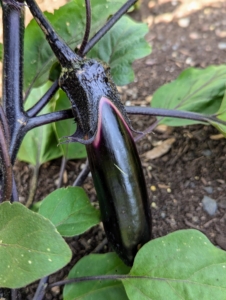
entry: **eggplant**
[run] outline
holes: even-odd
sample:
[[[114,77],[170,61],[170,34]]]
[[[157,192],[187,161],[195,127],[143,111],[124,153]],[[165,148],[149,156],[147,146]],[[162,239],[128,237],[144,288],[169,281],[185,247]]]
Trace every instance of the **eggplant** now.
[[[112,101],[105,97],[101,97],[99,104],[98,126],[96,135],[94,141],[90,144],[86,146],[90,167],[100,207],[104,227],[109,243],[122,260],[128,265],[132,265],[135,256],[137,252],[142,245],[150,240],[151,236],[151,217],[150,208],[143,171],[137,150],[130,129],[119,110]]]
[[[76,132],[67,138],[66,142],[79,142],[86,145],[91,170],[100,205],[103,222],[108,240],[112,247],[126,264],[131,265],[139,247],[151,239],[151,217],[145,181],[140,160],[131,132],[132,128],[124,107],[120,100],[116,86],[112,80],[109,67],[94,59],[85,59],[74,53],[56,33],[42,14],[34,0],[26,0],[30,10],[43,31],[50,46],[61,64],[62,71],[58,82],[60,87],[64,90],[71,102],[72,110],[77,126]]]

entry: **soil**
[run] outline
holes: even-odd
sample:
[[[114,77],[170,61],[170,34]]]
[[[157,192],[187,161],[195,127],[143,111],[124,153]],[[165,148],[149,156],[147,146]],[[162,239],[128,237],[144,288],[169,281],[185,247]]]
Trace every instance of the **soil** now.
[[[152,208],[153,224],[153,238],[160,237],[179,229],[195,228],[207,235],[211,242],[226,251],[226,197],[225,193],[226,183],[225,161],[226,147],[224,138],[211,126],[196,125],[179,128],[169,128],[163,126],[140,141],[137,145],[141,158]],[[221,45],[226,42],[226,5],[225,1],[175,1],[161,0],[157,1],[144,1],[140,4],[140,8],[131,14],[136,20],[142,20],[149,23],[149,32],[146,37],[153,49],[151,54],[147,57],[134,63],[136,78],[134,83],[120,89],[123,101],[129,101],[134,105],[147,105],[156,89],[162,85],[175,79],[182,70],[191,66],[203,68],[211,64],[220,65],[226,62],[226,51]],[[64,279],[73,265],[82,257],[90,253],[100,253],[109,251],[109,249],[102,226],[98,225],[83,235],[75,238],[67,239],[74,255],[72,261],[62,270],[55,274],[51,275],[49,281],[53,282]],[[56,188],[60,167],[60,159],[46,163],[41,167],[35,201],[40,200]],[[17,162],[15,168],[17,175],[16,179],[20,192],[20,201],[25,202],[28,196],[29,184],[32,172],[28,165],[22,162]],[[146,152],[170,137],[175,139],[169,152],[155,159],[150,160]],[[71,185],[85,160],[67,162],[63,186]],[[218,208],[216,213],[212,217],[203,210],[202,200],[204,196],[209,196],[217,202]],[[154,118],[137,116],[132,118],[134,128],[144,130],[152,124]],[[92,201],[97,201],[91,177],[88,177],[83,186]],[[36,283],[27,287],[21,291],[21,299],[32,299],[37,285]],[[46,294],[44,299],[62,299],[61,288],[55,288]]]

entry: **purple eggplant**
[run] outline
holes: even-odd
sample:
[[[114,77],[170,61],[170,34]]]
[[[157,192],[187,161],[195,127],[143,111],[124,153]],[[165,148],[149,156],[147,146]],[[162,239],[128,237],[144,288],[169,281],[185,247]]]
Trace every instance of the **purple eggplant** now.
[[[59,85],[66,93],[71,102],[73,112],[77,126],[76,132],[71,136],[67,138],[67,142],[80,142],[86,145],[91,170],[100,205],[105,230],[109,241],[112,247],[124,261],[127,265],[131,265],[140,246],[151,239],[151,218],[145,182],[141,164],[131,132],[132,128],[124,107],[120,100],[119,94],[110,74],[110,68],[106,65],[93,59],[84,59],[73,52],[56,34],[42,14],[34,0],[26,0],[30,10],[43,31],[53,51],[61,64],[62,70],[59,80]]]
[[[105,230],[109,243],[123,261],[128,265],[132,265],[135,256],[137,252],[142,245],[150,240],[151,236],[151,216],[146,186],[141,164],[135,144],[130,129],[119,110],[112,101],[105,97],[101,97],[99,104],[98,126],[96,135],[94,141],[90,144],[86,146],[91,170],[103,220]]]

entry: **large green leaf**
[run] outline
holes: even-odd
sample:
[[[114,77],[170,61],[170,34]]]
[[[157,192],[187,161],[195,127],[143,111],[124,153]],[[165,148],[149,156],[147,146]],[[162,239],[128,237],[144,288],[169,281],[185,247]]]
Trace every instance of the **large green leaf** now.
[[[63,188],[56,190],[50,194],[43,200],[39,209],[39,213],[50,220],[54,224],[61,235],[68,237],[78,235],[83,233],[93,226],[97,225],[100,221],[100,215],[99,211],[94,208],[90,203],[89,199],[83,189],[78,187],[69,187],[67,188]]]
[[[123,16],[116,24],[98,43],[89,53],[88,56],[92,58],[96,58],[101,60],[109,64],[111,68],[111,73],[116,84],[119,85],[124,85],[129,83],[134,80],[134,74],[133,70],[131,66],[135,59],[141,58],[151,53],[151,49],[149,45],[145,40],[144,37],[148,32],[148,27],[146,24],[138,23],[134,21],[127,16]]]
[[[153,240],[142,247],[135,258],[134,264],[129,275],[141,278],[132,278],[122,280],[128,296],[130,300],[167,300],[194,300],[198,299],[213,300],[220,300],[225,299],[226,291],[226,252],[212,245],[205,235],[198,231],[194,230],[181,230],[168,235],[164,237]]]
[[[42,32],[34,20],[32,20],[27,27],[25,31],[25,38],[24,43],[25,53],[24,88],[27,89],[30,84],[35,80],[35,86],[40,86],[48,80],[49,72],[51,65],[56,61],[55,57]],[[84,0],[77,0],[66,4],[57,10],[54,11],[55,14],[45,13],[45,15],[58,34],[64,39],[69,46],[73,49],[78,45],[82,38],[84,33],[85,23],[85,13]],[[92,0],[92,23],[91,36],[106,23],[108,17],[118,10],[125,1],[123,0]]]
[[[0,287],[17,288],[22,287],[40,278],[55,272],[60,269],[70,261],[71,257],[71,251],[70,249],[56,229],[50,221],[38,214],[31,211],[21,204],[19,203],[10,204],[9,202],[5,202],[0,205]]]
[[[226,78],[226,65],[222,65],[220,66],[210,66],[205,69],[200,69],[190,68],[182,72],[176,80],[159,88],[154,94],[151,102],[151,106],[156,108],[175,109],[196,112],[206,114],[213,114],[217,112],[220,107],[224,95]],[[163,118],[160,122],[170,126],[180,126],[198,123],[200,122],[197,121],[169,118]]]
[[[86,150],[85,146],[80,143],[75,143],[69,142],[71,143],[60,143],[60,147],[64,156],[68,159],[77,159],[86,157]],[[67,119],[67,120],[56,122],[55,125],[56,134],[59,140],[63,137],[69,136],[75,133],[76,129],[76,125],[74,120],[72,119]],[[56,105],[55,110],[57,111],[66,109],[71,108],[71,104],[68,99],[66,95],[63,91],[59,91],[59,97],[56,102]]]
[[[52,123],[47,125],[41,126],[33,129],[27,133],[22,143],[18,153],[18,159],[30,163],[30,164],[39,166],[43,163],[52,159],[58,158],[58,157],[62,156],[61,148],[58,147],[58,143],[53,125]],[[36,103],[39,98],[47,91],[50,86],[50,83],[48,83],[36,89],[33,89],[27,100],[25,104],[25,109],[29,108]],[[41,112],[41,114],[49,113],[53,111],[54,102],[49,102]]]
[[[78,299],[87,300],[124,300],[128,299],[125,292],[123,286],[120,281],[114,280],[106,280],[102,281],[98,280],[99,281],[89,281],[66,285],[64,288],[63,294],[64,300],[74,300]],[[107,275],[114,274],[126,274],[129,272],[129,268],[119,259],[115,253],[108,253],[106,254],[92,254],[82,258],[72,269],[69,274],[68,278],[73,278],[85,276]]]

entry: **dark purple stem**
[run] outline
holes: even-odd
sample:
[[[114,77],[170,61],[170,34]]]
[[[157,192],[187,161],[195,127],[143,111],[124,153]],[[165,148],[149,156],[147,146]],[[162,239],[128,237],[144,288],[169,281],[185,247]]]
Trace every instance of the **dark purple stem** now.
[[[83,52],[82,51],[82,56],[85,56],[95,45],[114,25],[131,7],[133,5],[138,1],[136,0],[129,0],[115,13],[101,29],[93,36],[87,44]]]
[[[0,162],[1,182],[1,189],[0,202],[4,201],[9,200],[11,199],[12,189],[13,182],[12,167],[8,150],[8,144],[5,138],[4,132],[2,127],[0,124]]]
[[[26,2],[32,14],[36,20],[40,27],[44,33],[55,55],[59,61],[61,65],[67,67],[68,65],[68,61],[75,60],[80,61],[81,57],[74,53],[72,49],[58,36],[49,23],[39,8],[35,0],[26,0]]]
[[[57,185],[58,190],[60,187],[61,187],[63,179],[63,176],[65,169],[67,161],[66,157],[64,156],[63,156],[61,161],[61,165],[59,177],[59,181]]]
[[[85,32],[81,46],[78,52],[78,55],[81,56],[82,56],[83,53],[88,41],[90,33],[91,23],[91,11],[90,0],[85,0],[86,12],[86,27]]]
[[[146,107],[138,107],[134,106],[136,107],[125,107],[128,114],[144,115],[168,117],[186,119],[193,120],[205,123],[212,121],[216,122],[220,124],[226,125],[226,122],[218,119],[212,115],[205,115],[193,112],[182,111],[176,110],[172,110],[156,108]],[[68,109],[69,110],[65,110],[46,114],[29,119],[26,129],[27,129],[26,132],[33,128],[43,125],[62,120],[73,118],[72,110]]]
[[[24,117],[23,108],[23,93],[22,95],[23,87],[23,47],[24,25],[24,6],[14,6],[7,1],[3,1],[3,43],[4,47],[3,66],[3,108],[10,127],[10,132],[11,140],[15,139],[17,133],[20,129],[21,125],[18,121]]]
[[[58,81],[56,80],[52,85],[50,88],[38,102],[31,108],[27,111],[27,115],[30,117],[32,117],[36,116],[49,101],[59,88]]]
[[[47,282],[49,277],[48,276],[43,278],[39,281],[39,284],[36,290],[35,294],[33,298],[33,300],[42,300],[44,298],[46,286],[47,286]]]
[[[2,105],[0,105],[0,120],[4,133],[5,139],[7,143],[8,147],[9,146],[10,140],[10,131],[9,127],[4,111],[2,107]]]
[[[87,177],[90,171],[90,169],[89,164],[87,159],[86,162],[85,166],[79,174],[73,184],[73,186],[82,186],[83,183]]]

